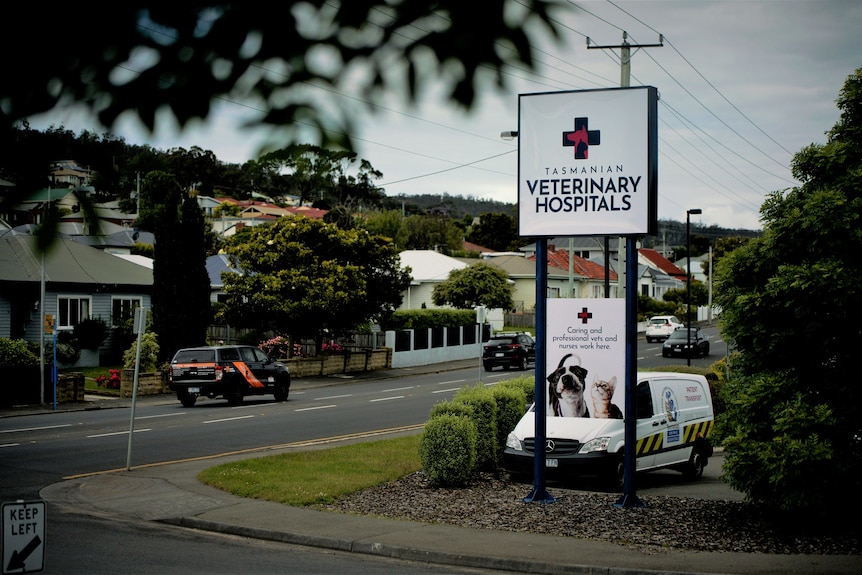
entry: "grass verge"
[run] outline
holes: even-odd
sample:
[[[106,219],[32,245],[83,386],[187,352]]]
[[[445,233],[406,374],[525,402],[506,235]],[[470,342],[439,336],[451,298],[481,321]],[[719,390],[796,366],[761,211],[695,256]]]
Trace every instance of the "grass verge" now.
[[[197,476],[201,482],[239,496],[271,501],[293,506],[306,506],[331,503],[346,495],[405,476],[421,469],[419,450],[420,434],[346,445],[327,449],[295,452],[233,462],[206,469]]]

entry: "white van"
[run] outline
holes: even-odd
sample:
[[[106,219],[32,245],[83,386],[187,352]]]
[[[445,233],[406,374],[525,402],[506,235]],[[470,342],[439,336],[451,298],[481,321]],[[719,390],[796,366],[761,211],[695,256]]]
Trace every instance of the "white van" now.
[[[707,379],[701,375],[667,372],[639,372],[637,379],[636,395],[637,427],[636,470],[641,471],[669,468],[678,470],[692,478],[700,478],[713,450],[708,438],[714,424],[713,404]],[[581,416],[559,416],[550,409],[546,411],[546,467],[549,476],[603,475],[622,487],[625,434],[624,425],[624,393],[614,394],[615,409],[593,410]],[[532,474],[533,468],[535,412],[533,405],[508,436],[504,453],[504,466],[512,474]],[[595,381],[585,386],[584,394],[590,396],[590,387],[603,383]]]

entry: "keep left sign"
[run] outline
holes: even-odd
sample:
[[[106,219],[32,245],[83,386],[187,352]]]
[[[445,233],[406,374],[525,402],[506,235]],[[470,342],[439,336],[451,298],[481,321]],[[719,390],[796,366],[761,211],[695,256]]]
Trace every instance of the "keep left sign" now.
[[[45,501],[17,501],[2,503],[2,520],[3,524],[2,537],[2,574],[27,573],[42,571],[44,564],[46,514]]]

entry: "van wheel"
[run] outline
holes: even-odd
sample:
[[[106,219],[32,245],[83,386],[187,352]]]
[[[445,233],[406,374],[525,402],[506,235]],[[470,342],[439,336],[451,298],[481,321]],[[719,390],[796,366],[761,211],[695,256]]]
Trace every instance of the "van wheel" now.
[[[702,477],[706,463],[706,458],[699,449],[694,449],[687,464],[687,465],[683,471],[683,476],[688,479],[694,480]]]
[[[620,454],[615,460],[610,470],[609,476],[610,484],[617,492],[621,492],[624,487],[624,478],[625,474],[624,459],[624,455]]]

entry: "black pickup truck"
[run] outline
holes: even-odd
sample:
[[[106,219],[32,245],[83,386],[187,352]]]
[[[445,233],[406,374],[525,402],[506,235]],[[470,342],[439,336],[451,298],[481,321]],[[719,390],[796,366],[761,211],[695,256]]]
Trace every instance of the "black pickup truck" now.
[[[198,397],[205,396],[210,398],[223,397],[231,404],[240,404],[245,396],[273,394],[276,401],[284,401],[288,398],[291,381],[289,370],[284,364],[274,360],[261,350],[253,346],[229,345],[187,348],[177,351],[170,364],[169,388],[176,393],[179,400],[186,407],[193,407]]]

